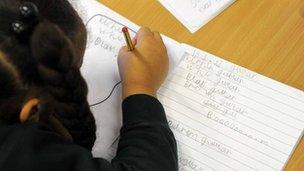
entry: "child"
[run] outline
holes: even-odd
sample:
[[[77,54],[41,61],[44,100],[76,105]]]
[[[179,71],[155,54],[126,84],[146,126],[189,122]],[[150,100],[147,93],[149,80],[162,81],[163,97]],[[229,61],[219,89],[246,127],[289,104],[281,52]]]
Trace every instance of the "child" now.
[[[90,152],[95,140],[95,122],[87,102],[87,86],[79,71],[82,61],[86,40],[86,33],[85,28],[78,15],[66,0],[32,0],[26,2],[22,0],[0,0],[0,170],[92,170],[142,170],[147,171],[164,170],[168,171],[177,169],[176,144],[173,135],[168,126],[163,108],[156,98],[156,92],[166,77],[168,66],[168,59],[164,45],[159,34],[151,31],[147,28],[142,28],[138,33],[135,42],[136,51],[130,53],[125,46],[120,50],[118,62],[122,81],[123,95],[123,126],[121,130],[121,137],[116,157],[109,163],[103,159],[93,158]]]
[[[32,106],[33,110],[28,111],[25,115],[32,113],[27,120],[38,120],[48,125],[65,138],[85,147],[90,150],[95,140],[95,122],[86,100],[87,88],[83,78],[81,76],[79,70],[82,60],[83,52],[85,48],[86,35],[85,28],[81,21],[67,1],[61,1],[57,0],[53,1],[37,0],[31,1],[39,6],[40,14],[35,4],[33,7],[30,3],[25,3],[24,8],[34,8],[27,14],[22,8],[21,1],[13,0],[0,0],[0,38],[1,62],[2,60],[0,87],[0,120],[7,124],[11,124],[18,123],[20,117],[27,117],[18,115],[24,107],[31,105],[35,101],[39,100],[39,104]],[[63,127],[68,128],[68,132]],[[70,16],[66,18],[62,16]]]

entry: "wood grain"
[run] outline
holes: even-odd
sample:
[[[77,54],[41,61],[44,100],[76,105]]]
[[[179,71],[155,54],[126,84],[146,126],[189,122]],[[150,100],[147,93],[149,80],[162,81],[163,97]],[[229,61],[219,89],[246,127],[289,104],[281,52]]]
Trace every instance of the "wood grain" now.
[[[221,57],[227,60],[271,78],[297,88],[303,91],[304,87],[304,0],[239,0],[235,3],[227,10],[210,22],[196,33],[192,34],[180,23],[163,7],[155,0],[99,0],[104,4],[127,18],[137,24],[143,26],[147,26],[164,34],[180,42],[186,43]],[[304,171],[304,140],[302,140],[286,167],[286,171]]]

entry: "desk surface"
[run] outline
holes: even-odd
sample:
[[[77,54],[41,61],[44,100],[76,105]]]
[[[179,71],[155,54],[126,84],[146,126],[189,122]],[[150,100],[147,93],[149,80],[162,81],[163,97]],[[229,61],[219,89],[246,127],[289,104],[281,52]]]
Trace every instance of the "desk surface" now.
[[[180,42],[184,42],[221,57],[234,63],[299,89],[304,90],[304,0],[239,0],[227,10],[198,31],[194,34],[192,34],[155,0],[99,0],[104,4],[139,25],[150,27],[152,30],[156,30]],[[286,170],[299,171],[304,171],[304,139],[303,139],[288,164]]]

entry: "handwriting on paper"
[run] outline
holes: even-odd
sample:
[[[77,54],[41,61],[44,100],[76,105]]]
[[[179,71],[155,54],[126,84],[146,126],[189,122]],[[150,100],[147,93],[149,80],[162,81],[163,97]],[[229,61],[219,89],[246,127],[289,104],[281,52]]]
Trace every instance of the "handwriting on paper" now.
[[[104,153],[118,135],[121,124],[121,103],[120,78],[117,63],[117,57],[119,50],[125,43],[121,29],[125,26],[111,18],[99,13],[99,8],[95,12],[91,11],[87,11],[91,17],[87,20],[86,24],[88,36],[86,52],[81,70],[84,77],[88,85],[89,92],[88,95],[88,100],[92,111],[95,117],[97,128],[96,134],[97,138],[93,151],[93,155],[101,157],[106,157],[108,156]],[[135,32],[131,30],[131,35],[135,35]]]
[[[176,120],[169,117],[168,123],[170,127],[172,130],[181,134],[182,134],[198,143],[202,146],[207,146],[216,150],[226,155],[230,155],[231,154],[231,150],[227,147],[221,143],[205,135],[198,131],[194,130],[190,127]]]
[[[215,6],[219,5],[225,0],[191,0],[191,4],[193,9],[197,10],[198,12],[202,12],[202,13],[210,9]]]
[[[289,107],[282,99],[273,99],[271,93],[262,93],[255,89],[255,86],[264,92],[270,91],[275,91],[260,82],[261,78],[258,74],[236,65],[228,62],[204,52],[191,48],[191,51],[186,51],[182,59],[179,64],[175,69],[169,80],[167,80],[160,90],[159,95],[168,116],[168,122],[170,127],[176,136],[177,140],[180,145],[181,153],[180,165],[186,170],[198,170],[197,162],[202,163],[201,170],[212,170],[212,162],[222,165],[214,167],[221,170],[234,170],[235,168],[247,170],[256,170],[254,168],[275,170],[282,167],[289,154],[301,131],[301,125],[303,122],[287,113],[277,110],[277,106],[271,103],[265,104],[269,101],[277,102]],[[202,160],[195,161],[189,158],[189,153],[191,157],[196,156],[204,156],[209,163],[207,163]],[[296,107],[289,108],[300,111],[302,111]],[[277,118],[276,115],[287,118],[285,119]],[[277,90],[275,93],[286,96]],[[297,123],[296,127],[290,123]],[[226,162],[230,163],[228,166]]]
[[[194,158],[191,157],[183,153],[179,152],[178,154],[179,170],[180,171],[200,171],[215,170],[210,168],[207,167],[206,169],[206,166]]]
[[[106,16],[99,14],[97,14],[90,19],[87,24],[88,35],[88,44],[87,48],[101,48],[107,52],[111,54],[112,57],[116,58],[118,54],[120,48],[124,45],[125,45],[125,41],[121,30],[124,25]],[[135,35],[135,31],[131,30],[131,35]]]

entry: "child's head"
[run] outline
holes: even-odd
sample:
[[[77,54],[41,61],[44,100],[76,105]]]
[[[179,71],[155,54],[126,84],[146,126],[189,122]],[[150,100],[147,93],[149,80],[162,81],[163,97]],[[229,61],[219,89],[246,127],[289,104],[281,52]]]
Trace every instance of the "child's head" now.
[[[64,109],[75,112],[76,110],[69,108],[85,98],[87,93],[86,86],[80,75],[79,71],[86,44],[86,32],[85,27],[78,15],[67,0],[26,0],[1,0],[0,3],[0,124],[13,124],[22,122],[22,116],[26,121],[30,115],[37,112],[38,108],[42,107],[45,115],[57,114],[57,108],[47,106],[59,106],[60,112],[65,113]],[[37,15],[27,17],[23,12],[27,12],[27,6],[37,8]],[[32,117],[31,120],[46,122],[50,121],[43,120],[44,116]],[[65,130],[61,129],[62,123],[57,126],[52,125],[56,129],[63,134],[67,134]],[[73,97],[69,97],[68,91],[73,92]],[[92,116],[89,116],[89,122],[92,123]],[[68,85],[80,82],[80,85]],[[42,105],[37,106],[37,99]],[[64,106],[65,101],[68,106]],[[21,116],[22,111],[25,115]],[[95,131],[93,127],[91,131]],[[85,109],[90,115],[90,112]]]

